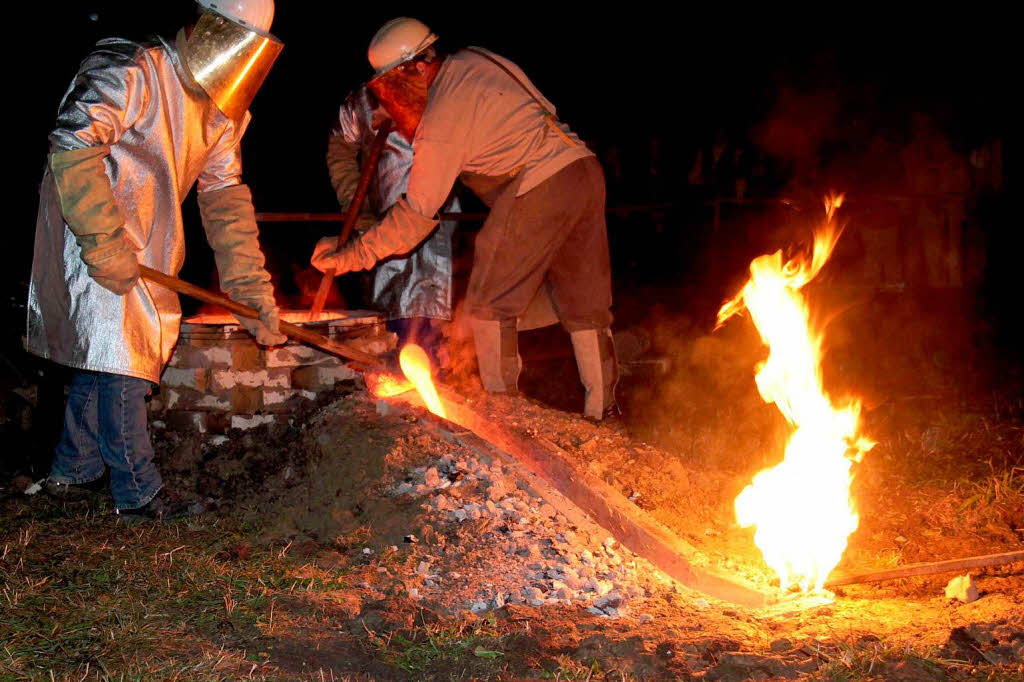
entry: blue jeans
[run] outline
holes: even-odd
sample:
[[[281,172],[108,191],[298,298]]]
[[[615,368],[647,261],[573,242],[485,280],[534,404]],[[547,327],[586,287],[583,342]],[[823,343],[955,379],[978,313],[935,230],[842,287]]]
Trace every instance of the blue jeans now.
[[[154,451],[149,437],[145,399],[154,384],[138,378],[99,372],[75,371],[65,411],[64,429],[51,466],[50,480],[70,485],[86,483],[102,478],[106,467],[110,469],[110,485],[115,507],[120,510],[135,509],[143,506],[153,499],[162,486],[162,479],[154,461]]]

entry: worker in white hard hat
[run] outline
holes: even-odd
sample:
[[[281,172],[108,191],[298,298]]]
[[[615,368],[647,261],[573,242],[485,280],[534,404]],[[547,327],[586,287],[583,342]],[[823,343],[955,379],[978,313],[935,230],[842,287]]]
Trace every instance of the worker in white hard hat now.
[[[443,220],[437,228],[407,256],[386,259],[373,268],[369,297],[370,306],[385,313],[387,330],[397,334],[399,348],[411,342],[423,347],[435,370],[449,364],[442,326],[452,319],[453,289],[452,236],[457,223],[453,220]],[[347,212],[361,175],[361,161],[366,159],[381,123],[388,118],[373,94],[364,86],[349,94],[340,107],[338,119],[328,139],[327,164],[331,182],[343,211]],[[406,192],[413,158],[412,144],[400,132],[393,130],[387,138],[370,182],[357,229],[369,229]],[[460,208],[457,197],[452,196],[443,207],[445,212],[458,212]]]
[[[274,11],[273,0],[199,0],[195,20],[172,40],[141,44],[117,38],[102,40],[81,65],[59,107],[56,124],[49,136],[50,152],[41,185],[27,317],[26,350],[75,370],[65,412],[65,426],[44,488],[63,499],[81,498],[97,487],[107,472],[116,512],[130,517],[167,518],[197,510],[164,490],[148,433],[145,399],[159,379],[178,337],[180,310],[177,294],[139,279],[139,263],[175,276],[186,255],[180,204],[195,184],[206,237],[214,251],[221,285],[232,299],[260,310],[259,320],[241,320],[260,344],[283,344],[273,291],[261,251],[250,190],[241,180],[240,140],[249,123],[248,106],[283,46],[269,31]]]
[[[492,392],[515,392],[521,365],[517,349],[517,322],[540,290],[547,289],[562,325],[569,331],[586,396],[583,413],[599,420],[615,407],[614,391],[618,376],[611,333],[610,263],[605,221],[605,188],[602,170],[594,154],[555,115],[555,109],[514,63],[479,47],[466,48],[446,56],[436,49],[437,36],[419,20],[403,17],[387,22],[372,39],[367,56],[376,73],[368,85],[414,148],[414,156],[407,191],[379,222],[339,251],[329,237],[318,243],[311,262],[321,270],[335,268],[339,273],[370,268],[379,260],[411,250],[438,225],[436,214],[458,178],[490,206],[490,214],[477,238],[467,300],[483,388]]]

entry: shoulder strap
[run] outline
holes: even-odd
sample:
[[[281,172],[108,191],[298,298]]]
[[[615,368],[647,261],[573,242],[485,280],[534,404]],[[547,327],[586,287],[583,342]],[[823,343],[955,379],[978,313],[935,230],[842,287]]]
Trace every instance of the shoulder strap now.
[[[488,60],[494,64],[505,73],[524,90],[531,99],[536,102],[541,109],[544,119],[548,126],[560,136],[565,142],[571,146],[578,146],[579,143],[569,137],[557,124],[557,120],[554,114],[547,109],[543,103],[529,87],[508,68],[503,64],[492,56],[480,50],[470,47],[466,47],[465,50],[471,52]]]

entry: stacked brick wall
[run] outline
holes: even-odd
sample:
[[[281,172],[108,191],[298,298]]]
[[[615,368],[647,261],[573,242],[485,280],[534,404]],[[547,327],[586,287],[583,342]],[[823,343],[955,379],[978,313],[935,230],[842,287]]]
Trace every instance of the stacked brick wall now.
[[[221,434],[231,428],[250,428],[259,424],[286,420],[305,401],[315,400],[319,392],[332,388],[336,382],[354,379],[358,374],[341,359],[313,348],[290,341],[286,345],[269,348],[260,347],[246,331],[236,324],[226,325],[198,324],[184,322],[171,359],[162,376],[159,394],[150,401],[151,419],[170,428],[195,430],[202,433]],[[309,325],[314,330],[376,356],[395,347],[394,335],[385,331],[382,317],[374,313],[348,310],[343,318]]]

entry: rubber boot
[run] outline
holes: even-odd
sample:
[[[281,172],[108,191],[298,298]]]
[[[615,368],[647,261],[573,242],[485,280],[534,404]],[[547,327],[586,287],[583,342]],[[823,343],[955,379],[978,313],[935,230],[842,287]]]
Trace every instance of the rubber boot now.
[[[516,392],[518,379],[522,364],[521,359],[518,353],[516,320],[482,320],[473,318],[471,322],[480,377],[485,390],[494,393],[505,393]]]
[[[615,388],[618,381],[618,367],[615,355],[613,340],[610,329],[602,329],[577,331],[570,334],[580,378],[585,390],[584,416],[594,420],[600,420],[616,411]]]

